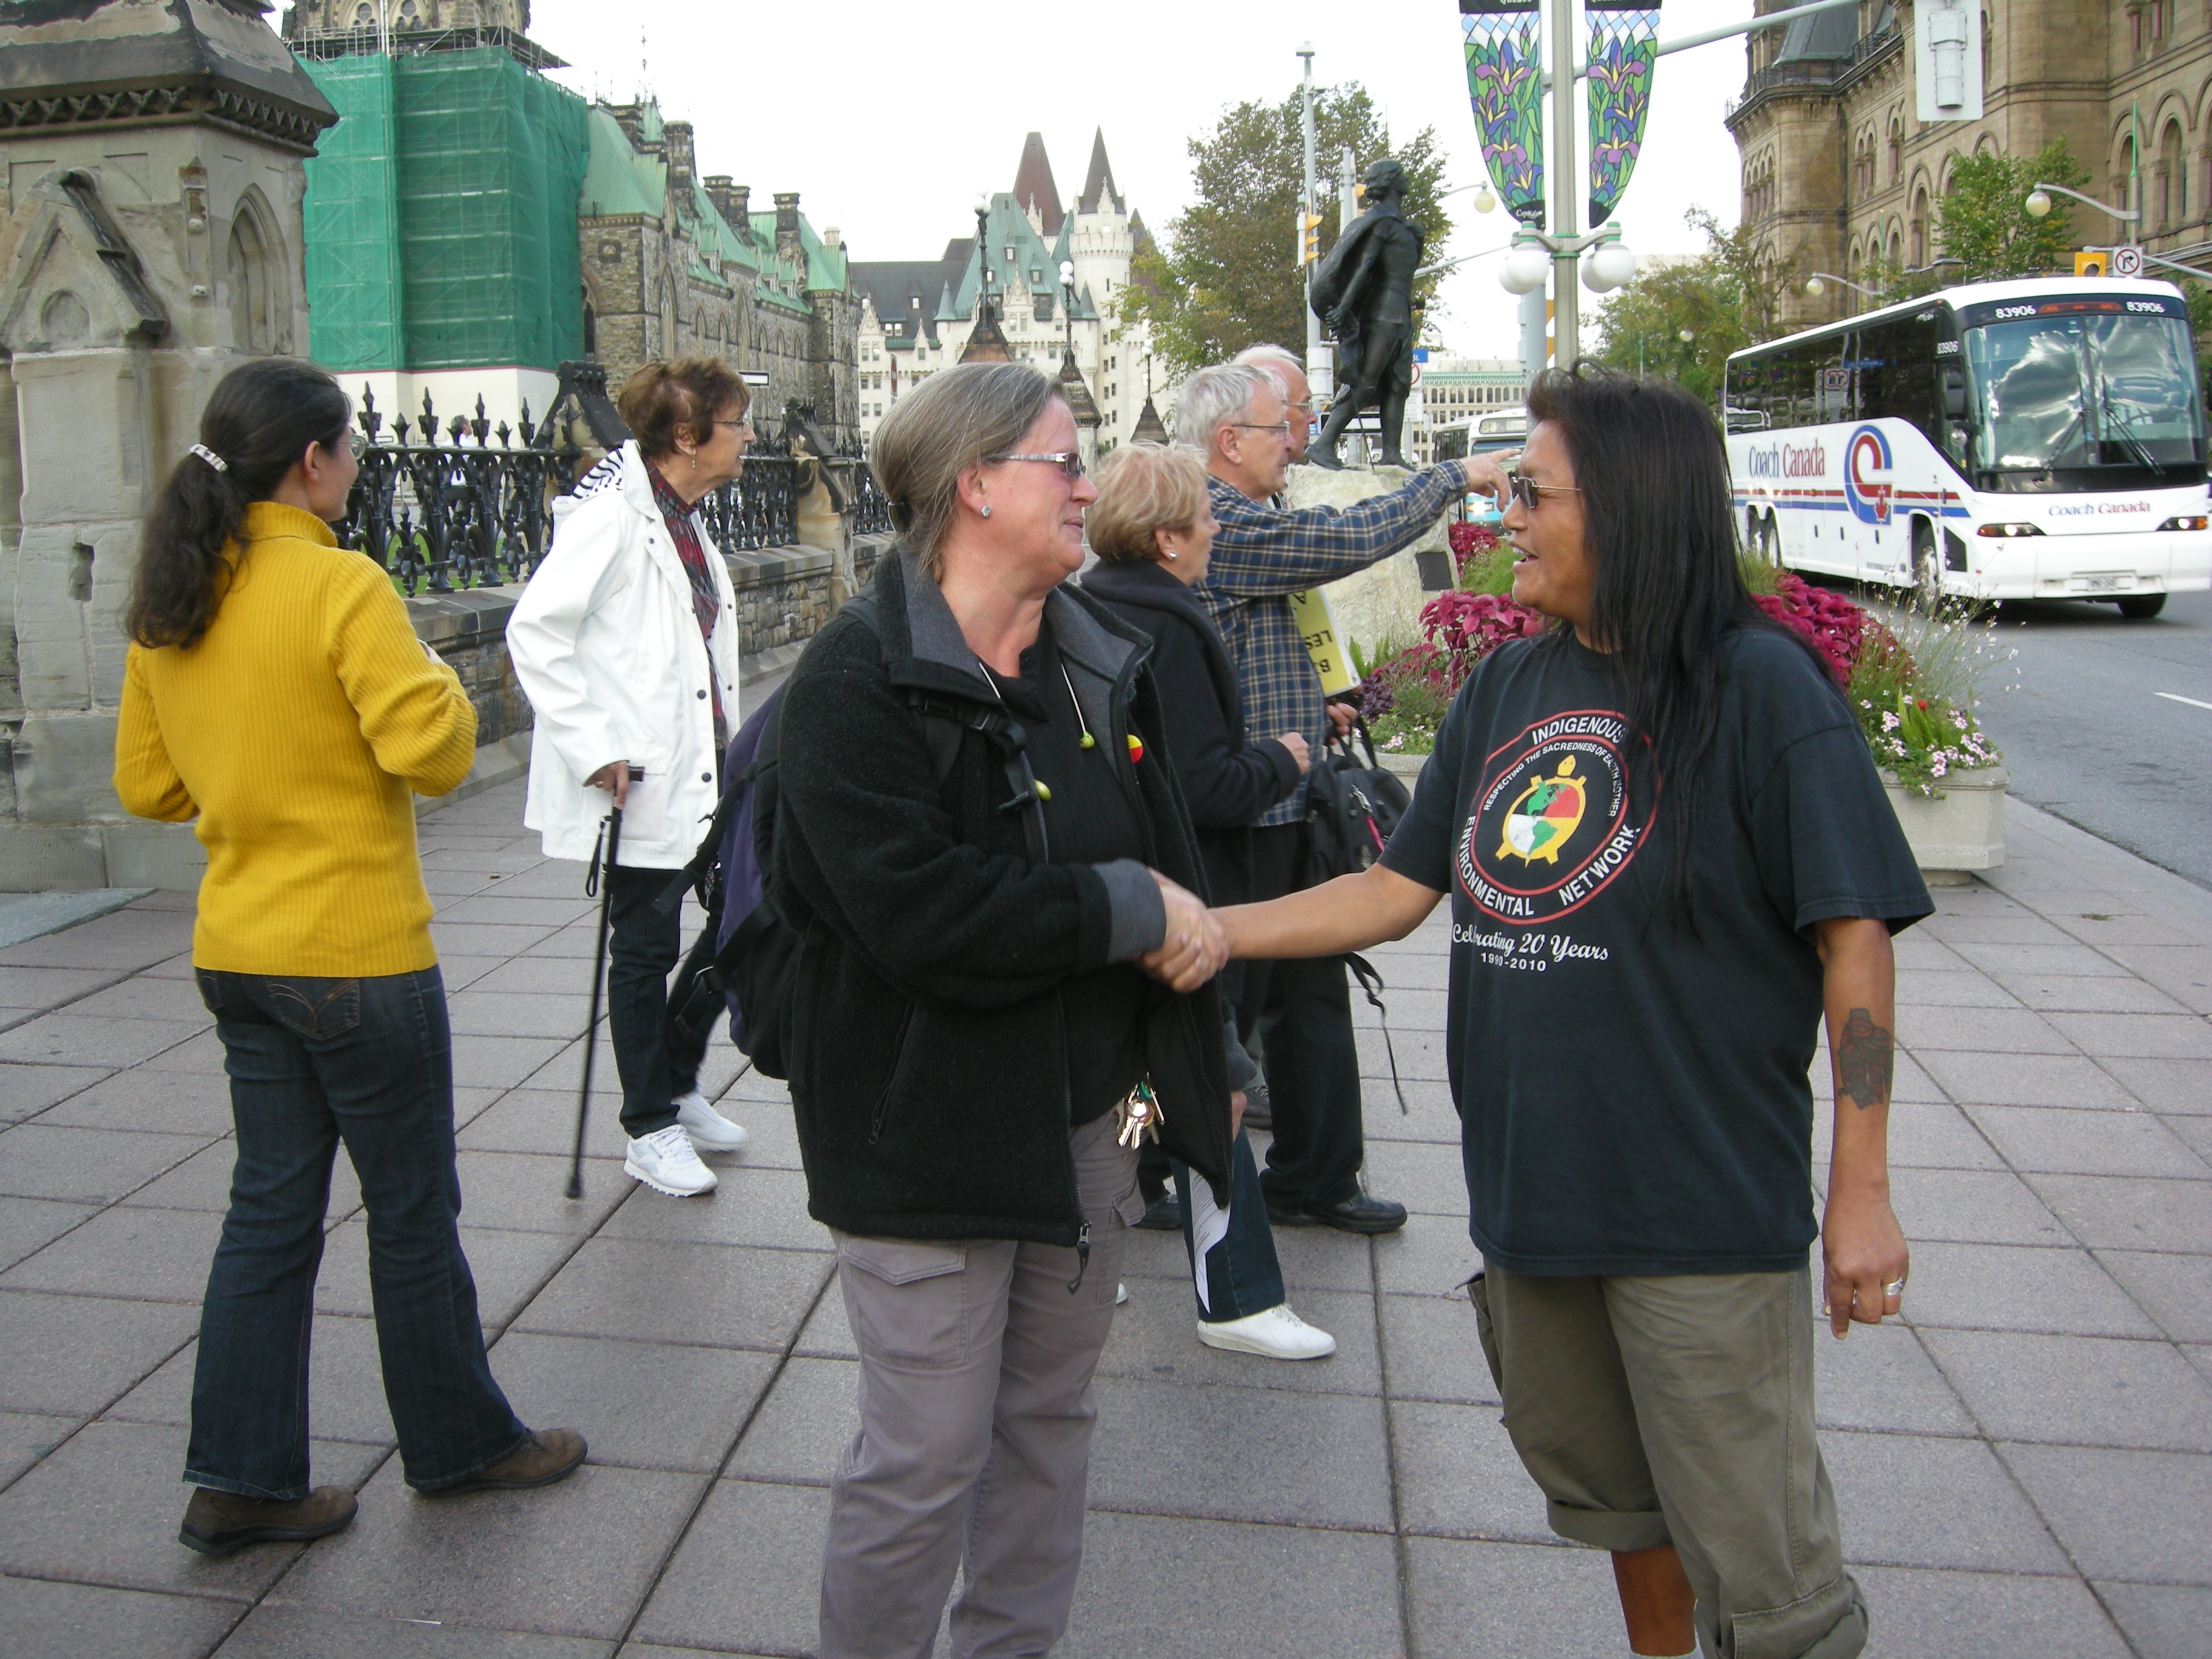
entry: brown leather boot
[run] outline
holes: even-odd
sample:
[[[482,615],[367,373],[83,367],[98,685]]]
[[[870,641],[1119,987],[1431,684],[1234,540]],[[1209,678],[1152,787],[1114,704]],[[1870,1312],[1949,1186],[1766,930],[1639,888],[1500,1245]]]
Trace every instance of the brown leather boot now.
[[[337,1532],[350,1525],[358,1507],[354,1492],[339,1486],[314,1488],[305,1498],[290,1502],[258,1498],[203,1487],[194,1491],[178,1537],[185,1546],[204,1554],[223,1557],[248,1544],[264,1541],[304,1541]]]
[[[588,1451],[585,1437],[574,1430],[562,1428],[529,1431],[522,1443],[508,1455],[463,1482],[425,1495],[441,1497],[490,1489],[522,1489],[548,1486],[566,1478],[583,1462]]]

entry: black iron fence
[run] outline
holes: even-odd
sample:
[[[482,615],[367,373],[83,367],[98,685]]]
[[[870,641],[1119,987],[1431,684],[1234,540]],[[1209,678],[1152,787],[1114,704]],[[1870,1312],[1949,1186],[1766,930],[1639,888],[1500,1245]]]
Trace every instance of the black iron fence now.
[[[551,543],[553,504],[598,455],[571,441],[554,417],[533,422],[526,402],[517,428],[489,421],[480,398],[473,418],[452,416],[442,431],[428,392],[416,423],[403,415],[392,420],[387,442],[383,416],[364,389],[358,416],[360,471],[344,517],[334,528],[341,544],[375,558],[409,596],[527,580]],[[698,503],[718,545],[726,552],[796,544],[803,462],[757,439],[739,479],[713,492]]]

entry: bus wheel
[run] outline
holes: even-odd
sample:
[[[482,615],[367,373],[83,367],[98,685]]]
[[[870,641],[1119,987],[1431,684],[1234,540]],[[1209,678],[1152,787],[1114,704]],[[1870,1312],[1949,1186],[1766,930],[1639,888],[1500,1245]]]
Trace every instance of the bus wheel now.
[[[2165,606],[2166,596],[2163,593],[2124,598],[2116,602],[2121,617],[2130,619],[2149,619],[2159,616]]]
[[[1915,518],[1911,528],[1911,573],[1916,604],[1931,612],[1941,599],[1941,573],[1936,554],[1934,529],[1928,520]]]
[[[1759,524],[1757,544],[1759,556],[1766,565],[1779,568],[1782,562],[1777,520],[1772,513],[1761,515]]]

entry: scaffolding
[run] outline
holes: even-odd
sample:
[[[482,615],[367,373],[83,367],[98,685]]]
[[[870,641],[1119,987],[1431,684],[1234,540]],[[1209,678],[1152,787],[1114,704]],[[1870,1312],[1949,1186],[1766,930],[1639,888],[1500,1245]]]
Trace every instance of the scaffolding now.
[[[575,216],[588,150],[586,103],[494,47],[390,57],[354,53],[305,65],[342,118],[307,163],[307,267],[312,355],[333,371],[447,369],[514,365],[549,370],[583,354],[581,281]]]

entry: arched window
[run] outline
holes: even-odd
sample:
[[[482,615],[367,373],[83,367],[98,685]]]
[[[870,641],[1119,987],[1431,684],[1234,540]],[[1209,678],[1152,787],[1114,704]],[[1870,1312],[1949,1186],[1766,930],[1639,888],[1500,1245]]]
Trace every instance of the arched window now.
[[[1910,228],[1910,240],[1911,264],[1915,267],[1924,266],[1928,262],[1929,199],[1924,189],[1916,196]]]
[[[2187,219],[2186,179],[2181,128],[2178,121],[2169,121],[2164,131],[2160,142],[2156,179],[2159,198],[2157,222],[2161,227],[2185,222]]]
[[[375,8],[367,0],[360,0],[354,10],[353,19],[356,27],[369,27],[374,26],[376,20]]]
[[[272,272],[269,247],[250,208],[242,203],[234,219],[228,250],[228,274],[234,348],[264,354],[277,349],[272,291]]]
[[[596,313],[587,303],[583,309],[583,351],[586,357],[595,357],[598,350],[596,334]]]

